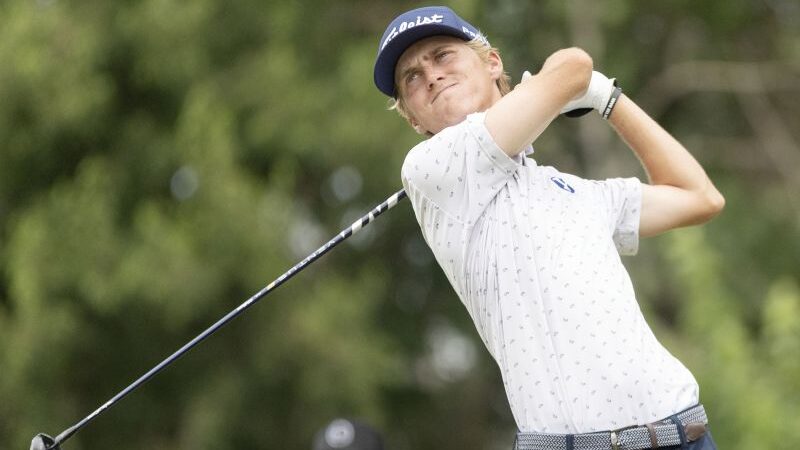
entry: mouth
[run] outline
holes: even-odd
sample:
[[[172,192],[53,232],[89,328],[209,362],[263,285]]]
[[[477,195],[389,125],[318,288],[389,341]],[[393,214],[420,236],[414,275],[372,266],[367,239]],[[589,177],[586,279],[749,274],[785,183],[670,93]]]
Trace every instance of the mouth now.
[[[433,104],[443,92],[449,89],[457,84],[458,83],[453,83],[443,88],[438,92],[436,94],[432,100],[431,99],[431,104]]]

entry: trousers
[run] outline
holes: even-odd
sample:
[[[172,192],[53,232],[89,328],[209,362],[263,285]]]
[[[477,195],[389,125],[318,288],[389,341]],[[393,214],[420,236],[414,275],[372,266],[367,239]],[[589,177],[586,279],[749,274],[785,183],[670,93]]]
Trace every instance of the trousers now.
[[[710,430],[707,430],[705,434],[701,438],[696,441],[680,446],[666,447],[668,448],[686,450],[718,450],[712,436]]]

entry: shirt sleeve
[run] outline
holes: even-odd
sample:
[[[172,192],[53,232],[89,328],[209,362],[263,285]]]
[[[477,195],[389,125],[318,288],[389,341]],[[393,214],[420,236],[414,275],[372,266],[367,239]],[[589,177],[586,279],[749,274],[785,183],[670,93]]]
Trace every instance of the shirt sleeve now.
[[[623,255],[633,255],[637,253],[639,240],[639,228],[642,198],[641,182],[636,178],[614,178],[596,182],[608,215],[608,226],[618,252]]]
[[[416,210],[421,203],[430,202],[457,221],[468,223],[474,222],[484,211],[493,198],[514,175],[520,164],[508,156],[498,147],[484,124],[485,113],[475,113],[459,124],[445,129],[433,137],[419,144],[410,151],[406,158],[401,173],[403,183]]]

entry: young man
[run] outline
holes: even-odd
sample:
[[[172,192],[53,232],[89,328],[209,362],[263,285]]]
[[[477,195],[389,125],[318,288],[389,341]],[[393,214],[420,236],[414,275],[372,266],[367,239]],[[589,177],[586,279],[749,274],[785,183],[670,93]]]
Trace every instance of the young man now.
[[[636,253],[639,236],[650,236],[681,226],[703,223],[720,212],[725,202],[694,157],[616,87],[614,81],[593,70],[591,57],[578,48],[559,50],[548,57],[539,73],[525,76],[518,86],[509,92],[500,56],[479,31],[445,7],[425,7],[401,14],[389,25],[380,42],[374,77],[380,91],[396,99],[396,107],[417,132],[430,137],[409,152],[402,169],[402,180],[428,245],[472,318],[480,336],[501,370],[508,399],[519,429],[515,449],[577,449],[654,448],[677,445],[714,449],[696,382],[691,373],[658,342],[642,316],[629,277],[618,255]],[[525,155],[532,152],[530,145],[560,113],[577,115],[597,109],[635,153],[648,173],[649,184],[633,178],[590,181],[540,165]]]

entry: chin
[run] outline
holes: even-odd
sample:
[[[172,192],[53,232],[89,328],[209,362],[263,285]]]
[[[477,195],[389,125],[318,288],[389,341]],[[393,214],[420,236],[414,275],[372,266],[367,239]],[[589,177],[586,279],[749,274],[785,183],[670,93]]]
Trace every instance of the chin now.
[[[437,115],[439,117],[444,118],[426,129],[430,130],[435,134],[448,127],[456,125],[464,121],[468,115],[480,111],[480,109],[470,104],[459,104],[454,107],[448,108],[448,110]]]

